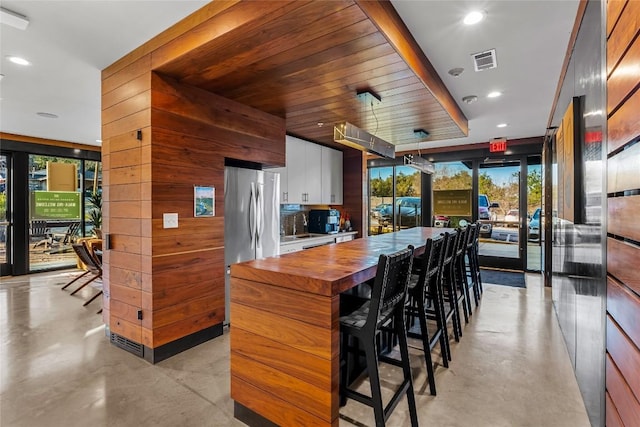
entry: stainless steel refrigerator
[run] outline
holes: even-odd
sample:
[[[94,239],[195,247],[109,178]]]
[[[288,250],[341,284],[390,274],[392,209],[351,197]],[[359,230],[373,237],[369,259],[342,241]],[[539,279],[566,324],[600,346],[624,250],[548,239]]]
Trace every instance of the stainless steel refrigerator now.
[[[225,282],[225,323],[229,323],[230,289],[230,266],[236,263],[273,256],[279,254],[280,235],[280,175],[276,173],[232,167],[225,167],[224,205],[225,209],[224,215],[225,231],[224,237],[226,273]]]

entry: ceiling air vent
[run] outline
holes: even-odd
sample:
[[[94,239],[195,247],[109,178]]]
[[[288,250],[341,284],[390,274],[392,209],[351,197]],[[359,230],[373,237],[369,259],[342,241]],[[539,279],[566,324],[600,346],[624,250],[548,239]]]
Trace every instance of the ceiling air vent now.
[[[472,59],[473,57],[475,71],[481,71],[497,67],[496,54],[495,48],[484,52],[472,54]]]

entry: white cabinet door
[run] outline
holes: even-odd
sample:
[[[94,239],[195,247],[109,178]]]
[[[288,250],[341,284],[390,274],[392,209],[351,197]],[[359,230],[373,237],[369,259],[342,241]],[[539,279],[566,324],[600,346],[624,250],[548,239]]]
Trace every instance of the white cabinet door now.
[[[322,204],[322,146],[312,143],[307,143],[306,144],[306,195],[304,203],[309,204]]]
[[[322,147],[322,204],[339,205],[343,204],[343,152],[326,147]]]
[[[283,204],[289,203],[288,194],[288,172],[286,167],[282,167],[280,168],[272,168],[268,169],[268,171],[280,174],[280,203]]]
[[[306,155],[306,142],[292,137],[286,136],[286,162],[287,166],[288,194],[288,203],[295,204],[306,204]]]

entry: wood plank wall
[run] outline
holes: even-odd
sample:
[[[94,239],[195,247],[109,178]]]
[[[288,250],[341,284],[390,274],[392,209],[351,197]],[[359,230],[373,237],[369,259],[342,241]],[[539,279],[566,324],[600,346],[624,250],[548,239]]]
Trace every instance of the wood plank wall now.
[[[228,157],[276,166],[284,166],[285,119],[269,115],[153,73],[154,62],[167,60],[167,54],[159,49],[229,7],[235,2],[224,2],[219,6],[206,7],[104,70],[102,78],[103,192],[104,232],[111,236],[112,247],[104,254],[104,320],[113,332],[152,349],[221,322],[224,317],[224,205],[224,158]],[[193,218],[193,185],[211,185],[216,187],[216,218]],[[179,213],[179,229],[162,229],[162,215],[166,212]],[[181,44],[182,50],[172,50],[173,58],[194,47]]]
[[[640,81],[637,74],[628,71],[640,67],[640,0],[609,0],[607,4],[607,59],[608,173],[607,191],[608,195],[607,292],[606,425],[623,426],[635,426],[640,418],[640,324],[640,282],[636,270],[640,255],[640,225],[634,220],[640,207],[640,175],[637,171],[640,155]]]
[[[368,235],[368,214],[369,210],[368,206],[367,169],[366,159],[367,155],[361,151],[347,147],[343,151],[343,205],[341,210],[348,212],[353,229],[359,232],[356,238],[364,237]]]

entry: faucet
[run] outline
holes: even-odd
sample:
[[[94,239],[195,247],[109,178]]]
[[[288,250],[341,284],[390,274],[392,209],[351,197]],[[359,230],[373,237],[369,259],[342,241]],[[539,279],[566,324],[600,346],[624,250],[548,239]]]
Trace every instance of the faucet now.
[[[294,214],[293,217],[293,233],[291,234],[295,235],[296,233],[296,214]]]

